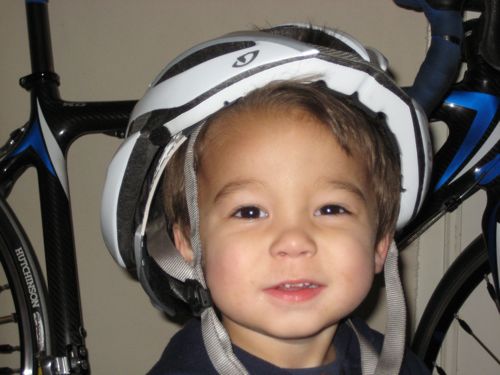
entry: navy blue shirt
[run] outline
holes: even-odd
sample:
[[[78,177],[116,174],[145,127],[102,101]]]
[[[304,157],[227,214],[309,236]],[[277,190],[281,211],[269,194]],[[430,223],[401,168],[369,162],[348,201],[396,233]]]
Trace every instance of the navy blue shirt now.
[[[336,352],[336,360],[332,363],[315,368],[297,369],[283,369],[250,354],[240,348],[233,346],[234,353],[245,367],[250,374],[279,375],[356,375],[361,374],[360,355],[358,340],[352,328],[347,323],[341,323],[338,328],[333,341]],[[147,375],[193,375],[197,374],[210,375],[217,375],[217,372],[211,363],[203,343],[201,331],[201,325],[198,320],[193,319],[171,339],[160,359]],[[411,375],[429,374],[428,370],[418,358],[408,350],[405,356],[400,374]],[[354,324],[361,334],[366,338],[380,351],[383,339],[381,334],[369,328],[362,320],[353,319]]]

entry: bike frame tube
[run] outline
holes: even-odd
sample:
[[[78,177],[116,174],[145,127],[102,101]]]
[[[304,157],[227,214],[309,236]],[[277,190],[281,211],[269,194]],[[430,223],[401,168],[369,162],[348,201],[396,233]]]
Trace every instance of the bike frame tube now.
[[[37,150],[39,158],[35,164],[38,176],[46,263],[49,304],[49,315],[51,323],[51,340],[53,353],[47,353],[53,357],[67,357],[72,347],[84,347],[84,332],[76,260],[76,254],[70,208],[66,169],[65,150],[57,149],[57,144],[48,144],[45,140],[45,150]],[[58,83],[54,71],[47,1],[26,1],[26,11],[32,72],[31,82],[25,83],[24,87],[31,90],[32,113],[30,122],[32,127],[47,132],[47,124],[40,103],[44,98],[59,99]],[[56,153],[60,154],[55,160],[49,157]]]
[[[30,121],[29,133],[39,134],[44,142],[38,142],[36,137],[25,139],[30,142],[30,148],[24,148],[30,157],[30,163],[36,167],[38,175],[47,273],[47,279],[51,309],[50,313],[54,335],[53,340],[54,356],[67,356],[68,349],[80,350],[84,345],[84,330],[82,320],[76,257],[66,168],[67,168],[66,156],[73,141],[84,134],[100,132],[123,134],[127,123],[128,116],[135,102],[80,103],[66,102],[54,97],[57,92],[56,83],[49,80],[43,80],[32,87],[32,117]]]
[[[32,72],[34,73],[53,72],[54,70],[50,32],[47,5],[48,1],[34,1],[26,0],[26,11],[28,31]]]
[[[47,277],[49,316],[51,329],[50,346],[52,350],[40,366],[53,368],[53,363],[60,359],[75,372],[84,374],[89,372],[86,356],[85,337],[81,307],[75,245],[66,169],[67,165],[66,157],[70,146],[80,136],[92,133],[102,133],[123,137],[129,116],[135,101],[109,102],[69,102],[61,100],[58,87],[59,79],[54,70],[51,44],[47,1],[26,0],[26,13],[32,70],[31,74],[20,80],[20,85],[30,92],[31,102],[31,115],[27,124],[13,133],[0,159],[1,191],[6,197],[18,178],[28,166],[36,167],[38,177]]]

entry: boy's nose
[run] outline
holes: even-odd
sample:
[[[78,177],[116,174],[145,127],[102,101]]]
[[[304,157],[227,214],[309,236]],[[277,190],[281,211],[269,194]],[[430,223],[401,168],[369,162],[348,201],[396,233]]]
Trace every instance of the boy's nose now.
[[[270,250],[272,256],[279,257],[289,257],[293,258],[302,256],[309,257],[314,255],[317,251],[316,243],[307,231],[301,228],[291,228],[282,231],[275,239],[271,245]]]

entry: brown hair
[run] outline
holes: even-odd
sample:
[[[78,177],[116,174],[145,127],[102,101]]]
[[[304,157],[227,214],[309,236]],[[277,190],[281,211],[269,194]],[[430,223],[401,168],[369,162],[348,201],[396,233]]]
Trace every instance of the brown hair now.
[[[349,156],[356,158],[363,164],[370,176],[369,180],[375,196],[377,208],[377,240],[394,231],[399,209],[401,182],[399,151],[394,137],[380,117],[361,108],[354,98],[337,95],[326,87],[322,81],[311,82],[277,81],[255,90],[236,102],[212,115],[206,122],[196,142],[195,149],[195,168],[199,166],[211,124],[228,115],[237,115],[245,111],[260,110],[300,109],[330,128],[338,143]],[[187,142],[185,142],[169,163],[166,169],[163,183],[164,207],[167,220],[171,225],[175,223],[179,224],[189,239],[189,219],[184,189],[184,158]]]

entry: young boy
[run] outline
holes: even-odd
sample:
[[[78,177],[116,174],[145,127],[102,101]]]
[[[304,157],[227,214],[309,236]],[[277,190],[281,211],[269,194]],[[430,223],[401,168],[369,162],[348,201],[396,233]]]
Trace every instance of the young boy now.
[[[398,220],[401,187],[405,189],[405,206],[414,187],[403,183],[409,178],[406,155],[421,146],[401,145],[402,140],[410,137],[407,125],[416,133],[421,128],[415,113],[399,118],[411,104],[379,70],[374,70],[358,56],[360,46],[343,34],[294,26],[279,29],[279,34],[289,36],[298,30],[300,35],[292,37],[318,45],[325,37],[336,50],[322,57],[328,68],[314,60],[312,68],[307,66],[311,51],[292,41],[259,33],[254,45],[240,36],[214,43],[214,66],[221,66],[221,50],[244,48],[244,54],[237,52],[233,68],[245,67],[246,73],[237,73],[223,84],[199,83],[204,87],[215,87],[210,91],[202,91],[184,105],[178,105],[179,97],[170,97],[164,105],[175,109],[140,108],[132,117],[140,120],[141,112],[147,114],[148,123],[141,132],[153,139],[155,126],[171,121],[166,127],[173,138],[161,156],[155,158],[160,165],[173,154],[164,171],[162,194],[168,229],[175,245],[174,254],[164,262],[159,260],[151,246],[148,251],[165,273],[190,285],[184,289],[169,281],[171,292],[201,312],[201,320],[193,319],[174,336],[150,374],[353,374],[373,372],[375,368],[366,361],[368,347],[380,353],[383,338],[359,320],[349,317],[369,293],[375,273],[382,272]],[[216,80],[216,75],[199,68],[202,50],[213,48],[210,43],[182,56],[166,69],[153,87],[165,81],[180,89],[184,72],[189,71],[190,82]],[[420,374],[428,372],[412,353],[405,353],[402,365],[397,340],[388,345],[394,352],[395,361],[382,351],[382,373]],[[285,73],[260,78],[278,65],[274,56],[290,45],[301,53],[299,57],[282,58]],[[176,120],[189,123],[197,115],[201,120],[193,131],[176,135]],[[249,68],[265,51],[266,43],[276,43],[269,51],[273,57],[258,68]],[[224,105],[205,116],[202,108],[214,98],[224,101]],[[248,90],[234,88],[252,74],[254,78]],[[352,93],[336,81],[341,73],[349,78],[344,85],[354,85]],[[232,91],[221,99],[216,96],[228,88],[241,91],[230,100]],[[395,99],[386,92],[388,86],[397,93]],[[392,98],[385,103],[384,95]]]
[[[399,155],[389,134],[384,133],[382,127],[350,103],[336,97],[322,83],[277,82],[256,90],[210,118],[202,128],[195,147],[195,161],[198,183],[200,230],[207,287],[238,356],[250,373],[289,373],[278,369],[309,369],[290,373],[356,373],[359,369],[359,354],[354,333],[342,323],[364,299],[371,287],[374,275],[381,271],[393,236],[399,205],[400,176]],[[193,322],[174,337],[151,374],[210,372],[202,344],[199,323]],[[165,182],[166,212],[173,224],[174,244],[189,263],[194,259],[189,237],[189,221],[175,213],[187,212],[183,178],[184,155],[179,151],[176,158],[167,169]],[[379,336],[357,321],[358,327],[380,347]],[[405,370],[414,367],[424,372],[415,358],[408,355]]]

